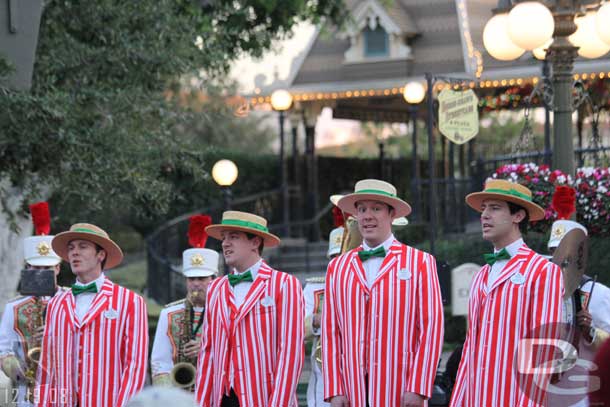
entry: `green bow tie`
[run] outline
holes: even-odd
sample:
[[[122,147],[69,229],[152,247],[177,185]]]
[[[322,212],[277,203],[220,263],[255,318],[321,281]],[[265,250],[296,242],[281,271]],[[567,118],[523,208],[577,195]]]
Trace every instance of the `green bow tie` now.
[[[503,248],[503,249],[496,253],[491,253],[485,254],[483,255],[485,262],[491,266],[492,265],[497,261],[502,260],[509,260],[511,257],[506,248]]]
[[[358,252],[358,255],[361,261],[365,261],[371,258],[372,257],[379,257],[383,258],[387,255],[383,246],[381,246],[376,249],[372,250],[363,250]]]
[[[75,284],[72,285],[71,288],[73,295],[76,296],[82,293],[89,292],[93,293],[97,293],[98,291],[97,286],[95,282],[93,282],[89,284],[84,286]]]
[[[231,286],[235,286],[241,282],[252,282],[253,280],[252,275],[250,270],[248,270],[248,271],[242,274],[229,274],[228,277],[229,282]]]

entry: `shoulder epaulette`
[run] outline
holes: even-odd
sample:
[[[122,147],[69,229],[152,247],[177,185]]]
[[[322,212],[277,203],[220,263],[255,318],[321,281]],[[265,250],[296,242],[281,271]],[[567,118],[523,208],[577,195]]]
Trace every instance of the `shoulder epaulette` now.
[[[306,279],[306,282],[309,283],[325,283],[325,276],[319,276],[317,277],[311,277]]]
[[[186,299],[184,298],[167,304],[163,307],[165,308],[174,307],[172,306],[179,305],[185,302]]]

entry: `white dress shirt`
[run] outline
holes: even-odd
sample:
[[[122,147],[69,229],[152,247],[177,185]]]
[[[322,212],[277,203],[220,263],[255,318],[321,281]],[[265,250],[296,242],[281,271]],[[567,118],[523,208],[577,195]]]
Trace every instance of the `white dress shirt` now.
[[[234,294],[235,304],[239,309],[244,302],[247,294],[249,290],[257,276],[260,267],[262,263],[262,259],[259,259],[255,264],[250,267],[245,271],[241,273],[237,272],[237,270],[233,269],[233,274],[238,275],[244,274],[245,272],[250,271],[252,276],[252,282],[241,282],[232,287],[233,292]]]
[[[363,265],[366,276],[368,287],[370,288],[375,280],[378,274],[384,259],[385,258],[379,257],[372,257],[367,260],[363,262]],[[362,245],[364,250],[374,250],[382,246],[384,247],[387,257],[387,254],[395,238],[392,233],[389,238],[382,243],[382,244],[372,248],[367,245],[366,241],[363,241]]]
[[[76,305],[75,313],[79,321],[82,322],[90,307],[97,293],[86,292],[75,296],[75,307]],[[104,283],[105,277],[104,272],[94,281],[97,287],[98,293],[101,289]],[[85,286],[91,283],[86,284],[79,282],[78,279],[75,283],[76,286]]]
[[[492,265],[489,276],[487,286],[491,287],[501,273],[504,267],[508,264],[509,260],[498,260]],[[515,256],[520,248],[524,243],[523,238],[516,239],[517,240],[505,247],[511,258]],[[502,248],[498,249],[494,249],[494,254],[502,250]]]
[[[252,282],[241,282],[233,286],[229,285],[233,289],[235,304],[238,310],[244,302],[247,294],[254,282],[258,274],[259,269],[262,263],[262,259],[259,259],[256,263],[240,274],[236,269],[233,269],[233,274],[240,275],[250,271],[252,276]],[[234,387],[235,373],[233,364],[231,364],[229,375],[231,387]]]

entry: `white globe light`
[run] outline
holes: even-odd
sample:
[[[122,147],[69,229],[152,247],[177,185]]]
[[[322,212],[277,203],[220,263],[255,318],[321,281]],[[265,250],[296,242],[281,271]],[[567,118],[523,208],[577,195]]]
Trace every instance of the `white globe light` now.
[[[238,174],[238,170],[236,165],[231,160],[223,159],[215,163],[212,169],[212,176],[214,180],[218,185],[223,186],[231,186],[237,178]]]
[[[549,48],[553,41],[551,38],[549,41],[542,46],[534,49],[532,52],[535,58],[539,60],[545,60],[546,58],[547,49]]]
[[[542,4],[536,1],[528,1],[517,4],[508,15],[508,24],[509,36],[514,44],[526,50],[531,51],[543,45],[552,37],[554,29],[554,19],[552,14],[549,9]]]
[[[419,82],[410,82],[405,85],[403,93],[403,96],[406,102],[410,104],[418,104],[422,102],[425,97],[426,90],[424,86]]]
[[[504,13],[493,16],[486,24],[483,33],[483,39],[484,45],[489,54],[496,59],[504,61],[508,61],[513,60],[519,57],[524,53],[523,49],[515,45],[508,36],[508,14]]]
[[[610,51],[610,45],[601,40],[597,33],[596,26],[596,12],[588,12],[583,16],[575,17],[575,24],[578,26],[576,32],[569,36],[569,41],[575,46],[579,47],[578,52],[579,55],[586,58],[598,58]]]
[[[271,103],[274,110],[283,111],[289,109],[292,103],[292,98],[291,94],[287,91],[282,89],[283,90],[277,90],[272,93],[271,98]]]
[[[602,41],[610,45],[610,2],[606,2],[600,8],[597,13],[596,20],[596,25],[597,33]]]

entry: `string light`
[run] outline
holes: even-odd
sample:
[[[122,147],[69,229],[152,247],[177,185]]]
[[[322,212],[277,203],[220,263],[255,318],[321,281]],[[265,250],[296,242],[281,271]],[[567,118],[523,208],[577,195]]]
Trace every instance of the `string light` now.
[[[404,87],[391,87],[393,88],[371,89],[362,89],[337,92],[295,93],[292,95],[295,101],[331,100],[368,97],[379,97],[402,94]],[[480,88],[480,89],[499,88],[518,86],[522,86],[526,84],[531,84],[536,85],[541,79],[537,77],[530,77],[528,78],[509,78],[489,80],[484,80],[464,82],[463,86],[473,89]],[[586,72],[588,73],[573,74],[574,80],[590,80],[610,78],[610,72]],[[258,95],[250,97],[249,101],[253,105],[270,103],[270,95]],[[434,92],[439,92],[444,89],[449,89],[456,88],[456,84],[436,83],[434,87]]]

